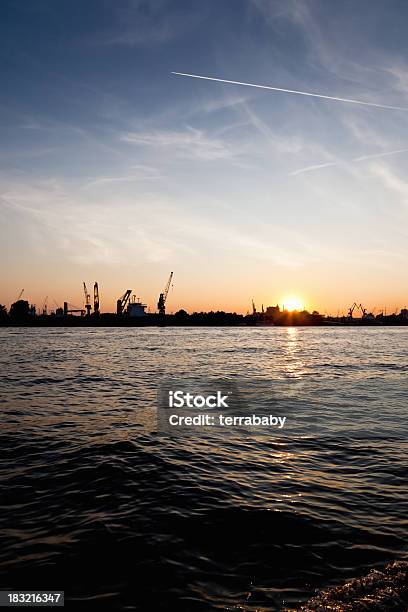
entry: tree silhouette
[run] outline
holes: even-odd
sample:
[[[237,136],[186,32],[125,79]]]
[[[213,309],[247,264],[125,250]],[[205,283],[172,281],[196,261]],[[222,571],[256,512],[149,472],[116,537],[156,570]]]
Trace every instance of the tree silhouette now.
[[[177,311],[174,316],[179,318],[183,318],[188,317],[188,314],[186,310],[182,309],[181,309]]]
[[[25,300],[19,300],[12,304],[10,310],[10,318],[15,321],[21,321],[26,320],[29,316],[30,307],[29,306],[29,302]]]
[[[5,321],[8,319],[8,315],[7,310],[5,306],[0,304],[0,321]]]

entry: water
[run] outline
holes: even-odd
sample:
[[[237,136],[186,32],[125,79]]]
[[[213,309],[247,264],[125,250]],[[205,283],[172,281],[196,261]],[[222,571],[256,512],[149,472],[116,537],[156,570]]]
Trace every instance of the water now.
[[[407,557],[407,412],[408,328],[233,328],[223,329],[119,328],[53,329],[1,328],[1,393],[0,476],[3,495],[0,516],[0,584],[4,588],[65,590],[67,605],[73,609],[162,611],[172,609],[187,612],[221,610],[269,611],[295,605],[321,589],[394,559]],[[281,432],[266,430],[210,430],[175,436],[156,432],[156,393],[163,380],[212,381],[225,378],[247,394],[252,409],[271,405],[287,412],[289,425]]]

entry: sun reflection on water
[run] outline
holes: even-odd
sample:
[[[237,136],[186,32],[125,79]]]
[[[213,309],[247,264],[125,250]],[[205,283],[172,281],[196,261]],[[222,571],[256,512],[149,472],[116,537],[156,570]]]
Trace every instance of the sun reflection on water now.
[[[305,372],[306,366],[305,362],[300,356],[301,343],[299,329],[295,327],[285,327],[286,335],[284,346],[284,371],[287,377],[294,378],[302,378]]]

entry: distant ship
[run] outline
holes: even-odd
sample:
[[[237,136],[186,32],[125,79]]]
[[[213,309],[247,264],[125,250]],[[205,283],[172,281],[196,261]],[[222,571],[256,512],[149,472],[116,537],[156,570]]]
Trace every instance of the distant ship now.
[[[147,305],[142,303],[140,299],[133,295],[127,307],[127,315],[130,317],[142,317],[147,315],[146,311]]]

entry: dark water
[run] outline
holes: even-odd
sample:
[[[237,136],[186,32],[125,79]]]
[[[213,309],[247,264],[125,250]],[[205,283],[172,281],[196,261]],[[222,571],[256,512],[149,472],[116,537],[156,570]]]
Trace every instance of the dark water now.
[[[17,329],[1,329],[1,426],[0,447],[1,511],[0,586],[4,588],[65,590],[67,605],[76,609],[161,611],[278,610],[306,599],[314,590],[360,574],[391,559],[407,558],[408,474],[407,412],[408,328],[168,329]],[[288,427],[281,431],[231,429],[172,436],[156,432],[156,392],[162,381],[174,378],[188,382],[226,378],[249,394],[252,409],[278,402],[288,416]]]

